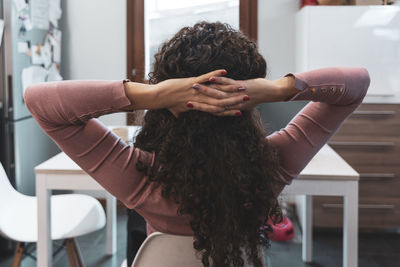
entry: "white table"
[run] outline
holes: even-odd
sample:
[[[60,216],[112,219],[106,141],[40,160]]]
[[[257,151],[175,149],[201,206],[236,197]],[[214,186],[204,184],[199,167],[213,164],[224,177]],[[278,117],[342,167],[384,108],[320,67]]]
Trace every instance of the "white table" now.
[[[36,192],[38,204],[38,231],[37,254],[37,266],[44,267],[48,267],[52,266],[52,244],[50,236],[51,231],[50,210],[50,197],[53,190],[99,190],[104,192],[106,197],[106,241],[107,239],[106,251],[107,255],[113,255],[116,251],[116,198],[110,194],[100,185],[85,172],[63,152],[62,152],[35,167],[36,181]],[[128,126],[128,138],[131,139],[140,127],[136,126]],[[112,129],[125,126],[110,126],[107,128]]]
[[[309,262],[312,258],[312,195],[344,196],[344,220],[343,243],[343,267],[356,267],[358,255],[358,174],[336,153],[326,144],[311,161],[292,184],[284,189],[283,194],[305,195],[304,200],[305,207],[302,225],[303,229],[303,260]],[[62,152],[50,159],[35,167],[36,177],[36,191],[38,202],[38,234],[37,253],[38,257],[37,266],[44,267],[52,267],[52,249],[50,235],[50,200],[51,190],[59,189],[84,190],[105,190],[66,155]],[[116,250],[116,199],[107,193],[107,254],[113,254]],[[136,128],[132,127],[129,132],[131,137]]]
[[[312,262],[312,195],[325,196],[344,196],[343,239],[343,267],[354,267],[358,266],[358,188],[359,174],[349,165],[329,146],[325,145],[310,162],[301,173],[297,179],[293,180],[292,184],[286,187],[281,194],[303,195],[302,226],[303,231],[302,254],[303,261],[308,262]]]

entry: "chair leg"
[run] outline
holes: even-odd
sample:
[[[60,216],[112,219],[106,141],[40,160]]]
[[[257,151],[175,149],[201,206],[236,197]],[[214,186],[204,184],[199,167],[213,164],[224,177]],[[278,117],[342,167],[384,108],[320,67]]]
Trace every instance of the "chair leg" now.
[[[24,243],[22,242],[17,242],[17,245],[15,250],[13,262],[12,267],[20,267],[20,264],[22,260],[25,248]]]
[[[65,240],[65,243],[67,250],[71,266],[72,267],[85,267],[78,245],[76,241],[76,239],[72,238]]]
[[[76,257],[79,265],[81,267],[85,267],[83,260],[82,255],[77,242],[75,238],[73,240],[72,238],[74,247]]]
[[[73,244],[71,239],[67,239],[65,240],[65,244],[67,251],[68,255],[71,266],[72,267],[77,267],[74,251]]]

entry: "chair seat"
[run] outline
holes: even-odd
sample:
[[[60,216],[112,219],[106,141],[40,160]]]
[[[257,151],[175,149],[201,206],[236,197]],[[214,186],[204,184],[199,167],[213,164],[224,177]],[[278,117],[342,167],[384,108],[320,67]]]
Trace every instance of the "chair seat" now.
[[[169,267],[202,267],[201,257],[193,247],[194,237],[192,236],[185,236],[175,235],[157,232],[155,232],[149,235],[141,246],[137,254],[131,267],[154,267],[158,266]],[[262,266],[266,266],[264,260],[261,247],[258,247],[258,253],[262,260]],[[252,267],[253,265],[248,262],[246,257],[244,257],[244,267]],[[246,255],[242,247],[242,255]]]
[[[98,230],[104,227],[106,220],[104,210],[98,201],[91,196],[79,194],[64,194],[51,196],[51,236],[52,240],[71,238],[87,234]],[[6,206],[2,211],[0,218],[0,228],[3,235],[11,239],[23,242],[37,242],[37,198],[30,196],[20,195],[18,199],[13,201],[12,205]]]
[[[152,266],[175,267],[181,267],[186,266],[195,267],[199,267],[203,266],[200,259],[196,256],[196,252],[193,248],[193,243],[194,239],[193,236],[183,236],[173,235],[157,232],[150,234],[140,248],[131,267],[148,267]]]

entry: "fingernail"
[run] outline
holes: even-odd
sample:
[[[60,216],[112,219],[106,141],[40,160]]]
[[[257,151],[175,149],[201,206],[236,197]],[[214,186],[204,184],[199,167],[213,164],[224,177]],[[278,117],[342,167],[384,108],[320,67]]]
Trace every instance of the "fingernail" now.
[[[215,78],[213,77],[212,76],[209,80],[209,81],[214,82],[215,82]]]
[[[197,84],[193,86],[194,89],[199,90],[199,86]]]
[[[226,70],[222,70],[221,73],[223,75],[227,74],[227,71]]]
[[[193,108],[193,104],[191,103],[187,103],[187,107],[192,108]]]
[[[240,87],[236,90],[241,91],[247,90],[243,87]]]
[[[240,112],[241,111],[235,113],[236,116],[241,116],[243,114]]]
[[[243,101],[247,101],[250,100],[249,96],[245,95],[243,98]]]

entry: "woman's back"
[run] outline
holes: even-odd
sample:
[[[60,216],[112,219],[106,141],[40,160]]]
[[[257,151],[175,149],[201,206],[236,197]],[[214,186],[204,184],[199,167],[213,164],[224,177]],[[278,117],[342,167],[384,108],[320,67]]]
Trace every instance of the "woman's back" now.
[[[311,159],[362,101],[370,82],[368,72],[363,68],[340,68],[332,67],[300,73],[287,73],[287,77],[294,76],[293,85],[299,91],[289,99],[283,96],[282,101],[311,100],[309,104],[299,112],[285,128],[266,137],[255,110],[244,111],[242,116],[221,118],[207,113],[192,111],[183,113],[177,118],[167,109],[151,110],[147,112],[142,132],[138,136],[134,147],[126,144],[93,117],[120,111],[132,103],[125,93],[123,81],[69,81],[36,85],[27,89],[24,97],[28,108],[41,127],[75,162],[128,207],[136,209],[147,221],[150,231],[155,230],[172,234],[193,235],[196,239],[193,247],[203,252],[203,258],[212,257],[218,266],[227,265],[241,266],[240,246],[245,246],[248,257],[257,264],[257,244],[268,242],[268,228],[260,228],[271,214],[280,215],[276,200],[282,189],[296,177]],[[152,82],[159,82],[166,79],[195,76],[211,69],[223,67],[227,69],[229,77],[240,80],[266,76],[266,66],[255,45],[240,34],[227,28],[223,25],[204,23],[181,31],[169,42],[165,44],[156,57]],[[255,99],[258,95],[249,93],[250,98]]]

